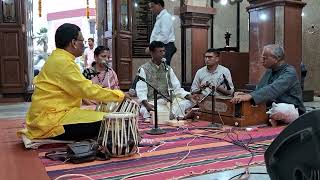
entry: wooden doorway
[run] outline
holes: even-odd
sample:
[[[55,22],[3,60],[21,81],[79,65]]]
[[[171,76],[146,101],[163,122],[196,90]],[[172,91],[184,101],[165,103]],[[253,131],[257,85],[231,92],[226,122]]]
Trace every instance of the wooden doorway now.
[[[118,76],[121,89],[129,89],[132,83],[132,7],[132,0],[119,0],[115,1],[112,1],[113,12],[112,14],[113,26],[112,30],[113,36],[112,34],[113,39],[112,43],[113,61],[113,66]]]
[[[13,97],[23,97],[26,92],[28,87],[30,83],[28,80],[29,73],[28,66],[28,60],[26,50],[26,34],[27,32],[26,21],[28,17],[26,17],[27,6],[31,3],[32,5],[32,0],[2,0],[0,3],[0,70],[0,98]]]

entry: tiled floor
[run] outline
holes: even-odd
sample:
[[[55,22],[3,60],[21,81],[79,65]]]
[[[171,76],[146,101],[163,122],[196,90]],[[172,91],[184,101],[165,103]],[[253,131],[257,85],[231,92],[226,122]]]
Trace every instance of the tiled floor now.
[[[28,102],[21,102],[23,103],[6,104],[0,104],[0,120],[5,120],[9,118],[21,118],[25,117],[27,111],[30,105],[30,103]]]
[[[26,103],[5,104],[0,104],[0,120],[8,120],[8,118],[24,118],[27,111],[30,105],[30,103],[24,102]],[[203,175],[195,177],[187,178],[189,180],[228,180],[233,176],[238,174],[244,172],[244,168],[240,169],[239,169],[221,172],[205,175]],[[305,105],[307,109],[307,111],[310,111],[316,109],[320,109],[320,97],[315,97],[314,101],[312,102],[305,102]],[[250,180],[268,180],[270,179],[268,175],[251,175],[249,179]],[[260,172],[265,173],[267,169],[263,166],[258,166],[256,167],[252,167],[250,168],[250,172]]]
[[[305,108],[306,106],[307,111],[315,110],[316,109],[320,109],[320,97],[314,97],[314,101],[310,102],[304,102]]]

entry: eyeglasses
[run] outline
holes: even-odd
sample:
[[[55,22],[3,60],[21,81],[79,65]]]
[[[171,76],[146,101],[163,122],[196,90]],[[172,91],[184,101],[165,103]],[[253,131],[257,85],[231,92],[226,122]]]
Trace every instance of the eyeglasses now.
[[[219,58],[219,56],[206,56],[204,57],[210,59],[215,58]]]
[[[259,57],[264,60],[270,58],[277,58],[271,55],[266,55],[268,56],[263,55]]]
[[[260,58],[265,60],[266,59],[269,57],[265,56],[260,56]]]
[[[75,40],[83,42],[85,40],[83,39],[75,39]]]

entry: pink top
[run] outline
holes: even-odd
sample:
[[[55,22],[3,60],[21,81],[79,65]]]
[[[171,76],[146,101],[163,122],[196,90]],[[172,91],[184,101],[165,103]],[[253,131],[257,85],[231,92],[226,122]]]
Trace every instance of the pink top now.
[[[97,75],[90,80],[94,83],[92,84],[98,84],[105,88],[115,89],[119,89],[119,84],[117,76],[114,70],[112,69],[107,70],[109,71],[102,71]]]

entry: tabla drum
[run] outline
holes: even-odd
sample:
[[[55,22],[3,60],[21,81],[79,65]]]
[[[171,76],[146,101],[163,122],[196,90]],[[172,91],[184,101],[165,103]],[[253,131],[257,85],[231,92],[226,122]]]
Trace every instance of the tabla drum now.
[[[109,113],[112,112],[130,112],[138,115],[139,111],[139,105],[136,101],[129,99],[125,99],[124,101],[120,102],[110,102],[98,104],[96,107],[96,111],[105,112]]]
[[[106,152],[110,154],[112,158],[113,157],[123,157],[132,155],[137,153],[139,140],[140,138],[138,130],[138,122],[137,115],[133,113],[129,112],[114,112],[105,115],[101,125],[101,127],[98,139],[105,148]]]
[[[110,102],[106,103],[101,103],[97,105],[95,110],[97,111],[104,112],[114,112],[118,110],[121,104],[121,102]]]

